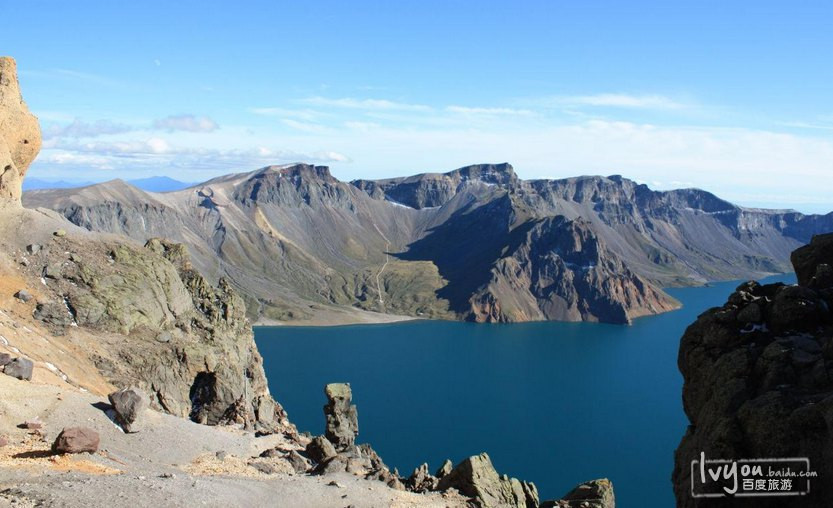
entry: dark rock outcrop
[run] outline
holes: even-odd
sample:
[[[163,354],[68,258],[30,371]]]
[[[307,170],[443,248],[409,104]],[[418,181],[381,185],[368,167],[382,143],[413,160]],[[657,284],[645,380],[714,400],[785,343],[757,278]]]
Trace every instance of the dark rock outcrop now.
[[[808,287],[821,289],[833,286],[833,278],[831,278],[831,268],[833,268],[833,234],[815,235],[809,244],[794,251],[791,256],[791,261],[797,277],[799,285]]]
[[[140,389],[133,387],[128,387],[109,394],[108,398],[114,410],[116,422],[128,433],[138,431],[140,427],[137,423],[142,414],[149,405],[149,400],[146,394]]]
[[[792,257],[800,285],[745,283],[739,286],[724,306],[704,312],[686,331],[681,340],[678,364],[684,378],[683,402],[690,424],[676,452],[673,479],[678,507],[712,506],[716,502],[691,498],[691,462],[703,452],[708,458],[723,459],[806,457],[810,459],[810,469],[818,472],[819,480],[811,480],[811,493],[798,497],[737,498],[730,500],[732,506],[779,507],[789,506],[812,507],[830,506],[833,495],[833,484],[826,480],[833,477],[833,333],[833,283],[824,274],[833,254],[833,234],[815,236],[808,246],[798,249]]]
[[[86,427],[71,427],[69,428],[64,428],[57,437],[52,446],[53,453],[65,454],[88,453],[94,453],[98,451],[100,440],[99,434],[95,431]]]

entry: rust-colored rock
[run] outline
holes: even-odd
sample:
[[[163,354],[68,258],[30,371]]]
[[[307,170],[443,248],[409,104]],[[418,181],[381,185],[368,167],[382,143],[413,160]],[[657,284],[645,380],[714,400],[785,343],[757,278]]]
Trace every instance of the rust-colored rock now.
[[[20,206],[23,178],[31,163],[37,155],[41,145],[41,135],[37,118],[30,113],[20,93],[15,60],[10,57],[0,57],[0,206],[9,204]]]
[[[100,442],[99,434],[95,431],[86,427],[70,427],[62,430],[53,444],[52,449],[53,453],[65,454],[88,453],[95,453],[98,449]]]

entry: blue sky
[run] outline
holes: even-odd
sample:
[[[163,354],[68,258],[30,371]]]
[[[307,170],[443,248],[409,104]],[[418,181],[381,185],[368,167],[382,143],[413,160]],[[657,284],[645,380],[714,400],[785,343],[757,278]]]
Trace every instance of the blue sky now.
[[[91,180],[167,175],[187,182],[281,162],[306,161],[329,165],[339,179],[376,178],[450,169],[476,162],[511,162],[523,178],[621,174],[659,189],[697,186],[744,205],[833,211],[833,31],[831,2],[582,2],[423,2],[390,2],[58,2],[3,2],[3,53],[16,57],[25,99],[41,120],[46,145],[30,173],[33,178]]]

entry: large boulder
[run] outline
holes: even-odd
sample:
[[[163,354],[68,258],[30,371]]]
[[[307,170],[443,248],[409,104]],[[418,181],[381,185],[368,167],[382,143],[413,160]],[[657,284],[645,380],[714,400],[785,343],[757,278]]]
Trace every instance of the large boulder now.
[[[537,489],[533,483],[520,481],[505,475],[499,475],[492,464],[489,456],[485,452],[466,459],[459,464],[449,473],[440,479],[437,486],[437,490],[457,489],[462,494],[475,499],[481,508],[504,507],[527,508],[537,508],[539,501]]]
[[[15,59],[9,57],[0,57],[0,207],[8,204],[20,206],[22,191],[22,180],[30,165],[38,153],[41,145],[41,134],[37,118],[29,112],[20,92]]]
[[[123,428],[125,432],[136,432],[138,429],[137,421],[149,405],[149,397],[141,390],[134,387],[128,387],[109,394],[108,398],[114,410],[116,422]]]
[[[333,383],[326,385],[325,390],[328,402],[324,407],[326,422],[325,436],[339,451],[348,449],[354,445],[358,431],[357,411],[356,406],[351,404],[352,398],[352,393],[349,383]]]
[[[7,375],[22,380],[31,380],[33,372],[33,362],[28,359],[20,357],[10,361],[9,363],[5,365],[3,372]]]
[[[95,431],[86,427],[72,427],[68,428],[64,428],[58,436],[53,444],[52,449],[54,453],[64,454],[87,453],[95,453],[98,449],[100,442],[99,434]]]

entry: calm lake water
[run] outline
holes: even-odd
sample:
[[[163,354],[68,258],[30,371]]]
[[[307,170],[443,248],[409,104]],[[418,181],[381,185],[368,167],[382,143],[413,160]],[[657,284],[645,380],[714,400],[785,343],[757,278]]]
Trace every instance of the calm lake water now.
[[[722,304],[739,282],[727,282],[701,288],[672,289],[667,291],[683,303],[682,310],[637,320],[631,326],[552,322],[503,325],[421,321],[387,325],[363,325],[336,327],[264,327],[255,329],[256,342],[264,358],[271,391],[301,431],[323,434],[324,385],[329,382],[351,382],[359,416],[359,442],[370,442],[389,466],[406,476],[418,465],[427,461],[432,471],[448,457],[455,463],[470,455],[488,451],[498,472],[535,482],[543,499],[557,498],[582,481],[604,477],[612,479],[619,507],[667,508],[675,505],[670,481],[674,451],[688,424],[681,406],[682,379],[676,365],[679,340],[686,327],[705,309]],[[796,282],[793,274],[768,278],[766,282]]]

